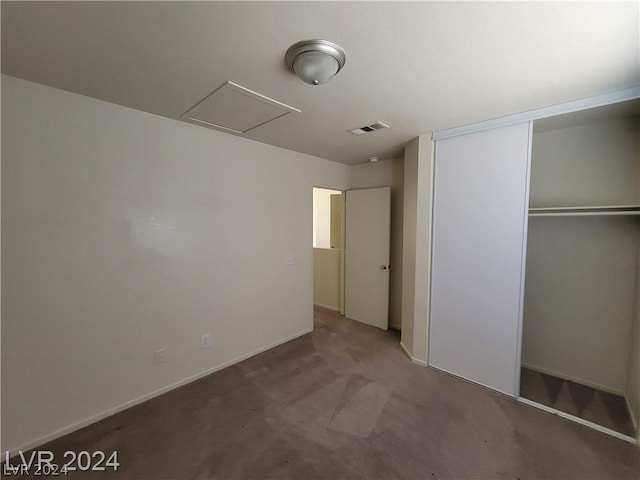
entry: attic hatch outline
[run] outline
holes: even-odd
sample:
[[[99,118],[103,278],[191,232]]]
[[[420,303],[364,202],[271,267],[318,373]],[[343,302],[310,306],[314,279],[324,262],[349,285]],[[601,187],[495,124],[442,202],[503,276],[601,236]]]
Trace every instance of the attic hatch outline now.
[[[268,97],[231,81],[227,81],[219,87],[196,103],[182,114],[180,118],[187,121],[243,135],[261,126],[285,116],[291,113],[301,113],[301,110]],[[245,129],[240,129],[206,120],[202,118],[198,118],[200,107],[206,106],[207,101],[216,100],[215,95],[217,92],[220,99],[220,92],[229,94],[236,93],[262,104],[272,108],[274,115],[261,120]],[[225,100],[229,103],[229,97]],[[245,107],[249,104],[245,103]]]

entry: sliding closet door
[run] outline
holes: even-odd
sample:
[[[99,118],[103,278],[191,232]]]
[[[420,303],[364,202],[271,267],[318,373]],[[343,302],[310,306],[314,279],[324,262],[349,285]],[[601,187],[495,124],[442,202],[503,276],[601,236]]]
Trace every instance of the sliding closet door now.
[[[440,140],[436,142],[435,192],[429,361],[430,365],[507,394],[518,396],[524,252],[526,240],[530,126],[529,122]]]

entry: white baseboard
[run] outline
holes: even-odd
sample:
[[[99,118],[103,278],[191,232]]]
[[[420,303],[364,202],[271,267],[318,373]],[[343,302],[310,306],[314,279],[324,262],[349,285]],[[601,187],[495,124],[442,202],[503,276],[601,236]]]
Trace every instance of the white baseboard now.
[[[406,347],[401,341],[400,344],[401,348],[411,361],[413,363],[426,367],[427,363],[412,356],[412,355]]]
[[[562,379],[567,380],[586,386],[625,397],[625,393],[617,389],[602,385],[586,380],[569,375],[533,365],[528,363],[522,362],[522,366],[528,369]]]
[[[246,359],[312,332],[314,328],[308,328],[303,331],[275,342],[271,344],[221,364],[209,369],[141,396],[104,411],[51,433],[43,436],[19,446],[7,449],[3,446],[5,450],[10,452],[10,458],[22,451],[25,452],[97,422],[103,419],[175,389],[200,379],[215,372],[242,361]]]
[[[326,309],[336,312],[339,312],[339,307],[337,306],[333,306],[327,305],[317,302],[314,301],[314,306],[317,306]]]
[[[638,431],[638,426],[639,428],[638,422],[638,418],[636,417],[636,413],[632,407],[627,396],[625,394],[625,399],[627,407],[628,410],[633,424],[635,429],[637,433]]]
[[[392,329],[397,331],[401,331],[401,326],[396,324],[390,323],[389,324],[389,329]]]
[[[516,400],[522,403],[561,417],[591,428],[598,431],[633,444],[638,446],[638,440],[632,437],[623,434],[614,430],[604,427],[600,425],[581,418],[547,406],[527,399],[519,396]]]

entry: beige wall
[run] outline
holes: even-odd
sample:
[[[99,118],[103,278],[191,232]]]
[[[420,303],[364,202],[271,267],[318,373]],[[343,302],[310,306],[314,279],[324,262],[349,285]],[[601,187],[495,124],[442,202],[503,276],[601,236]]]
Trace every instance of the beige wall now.
[[[627,391],[630,348],[629,340],[635,313],[639,223],[637,217],[532,217],[529,222],[522,355],[523,364],[560,376],[620,393]],[[640,174],[640,138],[637,119],[619,119],[535,133],[533,138],[530,201],[532,207],[579,205],[635,204],[640,200],[639,178]]]
[[[312,329],[312,185],[347,189],[350,169],[346,166],[9,77],[2,76],[2,222],[3,273],[2,292],[2,448],[14,450],[57,435],[189,379]],[[154,350],[167,348],[167,363],[154,365]],[[200,349],[200,336],[211,332],[213,348]],[[296,264],[284,267],[284,258],[293,253]]]
[[[405,147],[404,166],[403,256],[402,305],[402,344],[416,362],[426,364],[428,356],[427,344],[428,340],[431,255],[431,238],[434,156],[434,148],[430,133],[418,136]]]
[[[389,186],[391,190],[391,248],[390,257],[391,267],[390,278],[389,319],[390,328],[401,329],[402,289],[402,281],[403,261],[402,257],[403,241],[403,204],[404,176],[403,159],[399,158],[372,163],[359,164],[352,167],[351,174],[351,189],[372,188]]]
[[[323,307],[336,311],[340,311],[340,259],[341,251],[337,249],[313,248],[313,298],[314,304]]]

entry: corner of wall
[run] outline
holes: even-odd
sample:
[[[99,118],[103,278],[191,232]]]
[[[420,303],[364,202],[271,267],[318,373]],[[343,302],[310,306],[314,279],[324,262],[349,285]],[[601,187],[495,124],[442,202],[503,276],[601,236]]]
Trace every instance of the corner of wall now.
[[[434,146],[431,133],[421,134],[418,140],[418,161],[416,202],[417,206],[416,214],[415,267],[413,341],[414,339],[413,354],[416,360],[426,363],[428,356],[428,336],[429,314],[430,282],[431,258],[431,241],[434,151]]]
[[[401,341],[406,350],[408,355],[413,356],[414,334],[415,273],[417,197],[418,149],[419,139],[416,137],[405,146],[404,159],[404,192],[403,215],[403,251],[402,260],[403,264],[401,321],[402,325]]]

